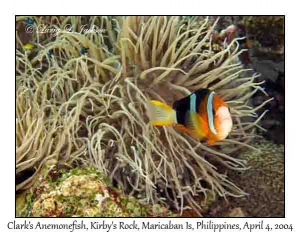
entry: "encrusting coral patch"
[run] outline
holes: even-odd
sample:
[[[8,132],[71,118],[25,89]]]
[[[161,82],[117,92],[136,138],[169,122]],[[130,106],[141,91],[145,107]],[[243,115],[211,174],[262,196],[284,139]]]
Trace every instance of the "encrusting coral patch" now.
[[[158,217],[177,216],[169,211],[165,206],[156,204],[154,205],[143,205],[139,203],[139,200],[131,196],[126,196],[122,191],[116,188],[112,189],[108,179],[104,177],[94,168],[90,168],[82,169],[76,168],[68,171],[63,169],[58,169],[56,167],[49,169],[48,173],[41,177],[31,189],[17,199],[18,206],[17,213],[18,216],[51,217],[91,217],[95,216],[100,217],[134,217],[143,216]],[[27,200],[22,202],[22,198]]]

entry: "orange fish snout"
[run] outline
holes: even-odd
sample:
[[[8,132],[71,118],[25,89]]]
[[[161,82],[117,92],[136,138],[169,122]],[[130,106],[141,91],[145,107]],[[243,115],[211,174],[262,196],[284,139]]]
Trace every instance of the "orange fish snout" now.
[[[232,119],[228,108],[227,106],[220,106],[216,112],[215,121],[215,123],[218,135],[218,139],[221,140],[225,139],[227,137],[231,130],[233,125]]]

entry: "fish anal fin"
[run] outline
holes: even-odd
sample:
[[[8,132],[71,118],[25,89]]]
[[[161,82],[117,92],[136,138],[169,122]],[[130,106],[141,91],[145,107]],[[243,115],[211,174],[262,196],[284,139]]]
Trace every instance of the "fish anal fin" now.
[[[216,143],[216,141],[212,139],[210,139],[206,142],[210,145],[212,145]]]
[[[183,125],[181,124],[177,124],[176,123],[175,128],[178,130],[184,133],[188,134],[197,140],[199,140],[203,139],[203,138],[199,136],[195,130],[189,129]]]
[[[176,123],[175,128],[185,133],[188,133],[189,135],[190,131],[190,130],[185,127],[185,126],[181,124],[177,124]]]

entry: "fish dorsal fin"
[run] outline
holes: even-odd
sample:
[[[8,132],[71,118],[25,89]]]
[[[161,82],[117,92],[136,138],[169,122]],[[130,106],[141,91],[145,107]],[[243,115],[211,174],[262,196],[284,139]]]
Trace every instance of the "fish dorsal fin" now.
[[[210,91],[209,89],[200,89],[193,93],[188,96],[174,102],[173,104],[173,108],[180,112],[192,111],[191,108],[191,101],[193,100],[195,104],[194,107],[194,111],[199,112],[199,106],[201,101],[204,100],[207,95]]]

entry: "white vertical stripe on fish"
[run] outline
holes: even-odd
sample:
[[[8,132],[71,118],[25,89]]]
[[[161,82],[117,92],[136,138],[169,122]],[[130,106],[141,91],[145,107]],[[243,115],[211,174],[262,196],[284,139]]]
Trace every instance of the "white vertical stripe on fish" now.
[[[190,111],[192,112],[196,112],[196,95],[194,92],[190,97]]]
[[[217,135],[217,134],[214,124],[213,107],[213,95],[216,93],[213,91],[209,94],[207,104],[207,110],[208,118],[209,128],[212,133],[216,135]]]

